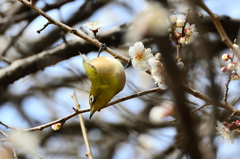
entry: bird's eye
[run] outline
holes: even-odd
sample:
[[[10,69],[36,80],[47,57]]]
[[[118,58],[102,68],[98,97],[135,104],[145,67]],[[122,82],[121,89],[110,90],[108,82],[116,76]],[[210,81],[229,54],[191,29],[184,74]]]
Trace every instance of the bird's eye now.
[[[92,94],[89,99],[89,100],[92,104],[94,101],[94,96]]]

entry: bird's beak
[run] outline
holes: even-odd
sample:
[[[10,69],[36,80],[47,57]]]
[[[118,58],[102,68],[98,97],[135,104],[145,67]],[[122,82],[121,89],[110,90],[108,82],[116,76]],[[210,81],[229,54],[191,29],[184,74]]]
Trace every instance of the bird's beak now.
[[[91,119],[93,115],[95,112],[93,109],[93,108],[92,106],[89,119]]]

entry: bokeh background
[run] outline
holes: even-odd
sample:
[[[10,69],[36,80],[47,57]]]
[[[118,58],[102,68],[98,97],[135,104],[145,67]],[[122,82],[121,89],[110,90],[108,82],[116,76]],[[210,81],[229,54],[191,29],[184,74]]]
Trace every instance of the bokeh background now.
[[[74,102],[71,96],[75,90],[82,109],[89,108],[88,95],[91,84],[86,76],[82,66],[82,60],[78,52],[86,54],[92,59],[97,57],[98,48],[74,35],[66,32],[60,28],[51,24],[38,34],[37,30],[41,29],[47,22],[45,18],[39,15],[34,11],[16,0],[1,0],[0,5],[0,121],[10,126],[18,128],[29,128],[44,124],[63,117],[73,112]],[[97,159],[122,159],[131,158],[135,159],[174,158],[187,158],[184,148],[180,129],[182,123],[167,123],[175,118],[171,116],[162,118],[150,117],[149,113],[153,107],[169,104],[174,107],[174,99],[170,90],[166,90],[125,101],[97,112],[90,121],[88,113],[83,113],[93,155]],[[136,0],[36,0],[36,5],[52,17],[72,27],[93,38],[92,32],[81,26],[88,21],[99,20],[105,25],[98,31],[98,40],[122,55],[128,56],[128,49],[136,42],[126,38],[129,26],[135,21],[135,17],[145,10],[151,1]],[[222,53],[232,53],[221,40],[219,35],[208,15],[198,7],[188,5],[188,1],[180,0],[160,0],[154,2],[160,4],[174,14],[185,13],[190,8],[195,12],[202,14],[191,21],[196,24],[199,36],[192,44],[183,46],[181,56],[185,66],[182,74],[185,78],[185,82],[200,92],[209,94],[210,86],[208,69],[212,69],[215,73],[214,80],[217,86],[219,101],[223,100],[225,85],[228,75],[221,72],[221,66],[227,66],[221,59]],[[83,140],[77,115],[66,122],[60,130],[54,132],[50,127],[43,130],[29,133],[20,133],[0,125],[0,129],[7,134],[14,137],[12,141],[0,133],[0,154],[8,154],[12,155],[11,147],[17,150],[18,159],[39,158],[33,151],[48,159],[72,159],[85,158],[86,149]],[[238,35],[240,19],[240,0],[218,0],[205,0],[204,2],[214,13],[218,14],[221,22],[230,40],[239,39]],[[125,88],[113,100],[135,93],[157,87],[149,74],[130,68],[126,69],[127,82]],[[237,138],[234,145],[220,141],[217,136],[213,142],[216,147],[216,159],[236,158],[240,155],[238,148],[240,143]],[[194,121],[198,123],[196,129],[199,133],[209,130],[207,126],[213,108],[209,106],[193,114]],[[145,35],[138,41],[143,41],[145,46],[152,49],[153,53],[161,52],[165,41],[156,41],[149,35]],[[229,95],[228,102],[239,108],[239,81],[232,81],[229,86]],[[201,100],[186,93],[188,106],[191,110],[205,103]],[[218,107],[217,114],[218,121],[227,121],[231,113]],[[169,53],[176,56],[176,46],[172,43]],[[208,53],[213,67],[207,67],[206,53]],[[209,138],[201,138],[202,142],[209,145]],[[104,51],[100,56],[111,56]],[[8,74],[3,74],[2,70],[7,70]],[[234,117],[230,119],[235,121],[239,117]],[[123,65],[127,63],[122,61]]]

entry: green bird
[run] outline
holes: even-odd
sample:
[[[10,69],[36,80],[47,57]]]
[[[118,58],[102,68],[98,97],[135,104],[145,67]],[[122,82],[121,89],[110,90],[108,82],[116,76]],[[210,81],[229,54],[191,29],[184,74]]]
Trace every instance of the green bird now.
[[[90,119],[96,111],[100,111],[113,97],[121,91],[122,91],[125,85],[126,81],[126,77],[123,65],[116,59],[112,57],[99,57],[92,60],[91,60],[85,55],[81,54],[81,55],[83,59],[83,66],[86,73],[92,84],[91,87],[89,95],[89,101],[91,113],[90,114]]]

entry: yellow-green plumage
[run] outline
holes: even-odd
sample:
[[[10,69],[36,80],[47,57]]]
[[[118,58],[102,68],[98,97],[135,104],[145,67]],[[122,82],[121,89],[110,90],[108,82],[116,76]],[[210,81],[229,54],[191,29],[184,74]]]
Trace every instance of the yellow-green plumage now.
[[[82,55],[83,59],[83,66],[86,73],[92,84],[89,95],[90,100],[89,101],[91,112],[90,118],[91,118],[93,114],[97,111],[101,110],[112,98],[124,88],[126,81],[125,72],[123,67],[121,63],[116,59],[112,57],[99,57],[94,59],[90,61],[88,57],[84,55]],[[91,100],[93,97],[93,103]]]

